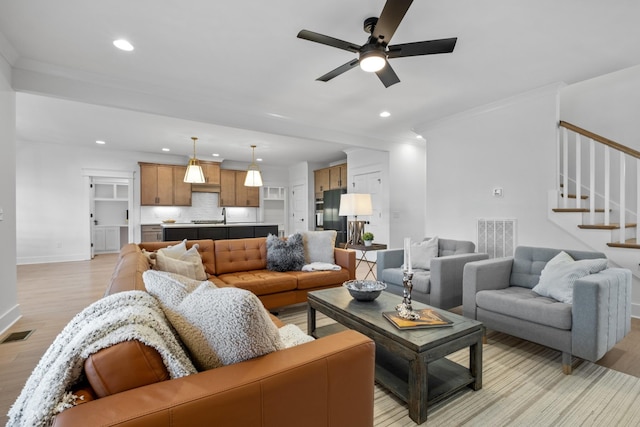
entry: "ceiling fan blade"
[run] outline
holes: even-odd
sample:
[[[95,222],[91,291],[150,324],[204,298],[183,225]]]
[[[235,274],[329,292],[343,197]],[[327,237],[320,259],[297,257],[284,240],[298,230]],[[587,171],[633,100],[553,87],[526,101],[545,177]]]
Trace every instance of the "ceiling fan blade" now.
[[[377,41],[385,46],[387,46],[399,25],[413,1],[414,0],[387,0],[387,1],[375,26],[372,35]]]
[[[355,67],[359,64],[359,59],[355,59],[342,65],[320,77],[315,80],[326,82],[351,69]]]
[[[361,46],[345,41],[321,34],[307,30],[302,30],[298,33],[297,37],[303,39],[334,47],[356,53],[361,49]]]
[[[400,82],[400,80],[395,72],[387,61],[384,67],[380,70],[376,72],[376,74],[384,85],[387,88],[392,85]]]
[[[393,45],[388,47],[387,58],[393,58],[444,53],[449,53],[453,51],[456,44],[457,38],[450,38],[446,39],[442,39]]]

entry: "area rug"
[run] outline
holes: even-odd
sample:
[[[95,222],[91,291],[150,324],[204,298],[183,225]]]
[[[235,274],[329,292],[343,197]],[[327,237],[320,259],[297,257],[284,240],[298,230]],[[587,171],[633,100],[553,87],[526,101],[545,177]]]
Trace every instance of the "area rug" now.
[[[526,341],[500,333],[490,331],[487,336],[487,343],[483,347],[483,388],[478,391],[466,390],[430,408],[425,426],[639,426],[640,421],[640,378],[635,377],[584,361],[575,366],[572,376],[562,374],[560,352]],[[374,427],[416,426],[409,417],[407,406],[376,383],[374,398]],[[298,306],[286,310],[277,316],[286,323],[294,323],[306,331],[306,307]],[[453,353],[449,358],[468,367],[468,350]],[[318,313],[318,327],[335,322]]]

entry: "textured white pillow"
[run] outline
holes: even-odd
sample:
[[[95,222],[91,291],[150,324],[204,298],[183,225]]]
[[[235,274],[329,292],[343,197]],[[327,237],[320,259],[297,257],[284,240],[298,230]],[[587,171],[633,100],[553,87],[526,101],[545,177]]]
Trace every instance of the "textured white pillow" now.
[[[161,248],[157,250],[158,253],[162,252],[165,255],[172,258],[178,258],[182,255],[187,251],[186,244],[187,240],[185,239],[178,244],[174,245],[170,245],[164,248]]]
[[[176,306],[190,293],[203,283],[203,281],[195,280],[185,276],[173,273],[163,271],[147,270],[142,275],[144,284],[148,292],[159,300],[168,302],[165,303],[170,306]],[[212,282],[208,282],[210,286],[215,287]]]
[[[436,236],[428,240],[423,241],[417,244],[411,243],[411,260],[412,268],[429,270],[431,259],[438,257],[438,237]]]
[[[571,256],[563,251],[550,260],[542,271],[539,282],[532,290],[539,295],[549,297],[561,302],[572,304],[573,296],[573,289],[575,281],[590,274],[594,274],[607,268],[607,258],[589,259],[574,261]]]
[[[201,371],[254,358],[283,348],[278,329],[272,321],[258,297],[249,291],[233,287],[217,288],[209,282],[204,282],[189,294],[177,286],[165,286],[154,278],[147,282],[151,275],[143,276],[148,292],[158,299],[167,317],[190,352],[196,367]]]
[[[323,231],[307,231],[302,233],[305,256],[305,264],[309,264],[315,262],[320,262],[332,264],[335,264],[334,251],[337,234],[337,230],[325,230]]]
[[[173,257],[159,250],[156,255],[156,262],[154,268],[157,270],[171,272],[197,280],[207,280],[207,277],[201,257],[198,251],[198,244],[194,244],[191,248],[177,257]]]

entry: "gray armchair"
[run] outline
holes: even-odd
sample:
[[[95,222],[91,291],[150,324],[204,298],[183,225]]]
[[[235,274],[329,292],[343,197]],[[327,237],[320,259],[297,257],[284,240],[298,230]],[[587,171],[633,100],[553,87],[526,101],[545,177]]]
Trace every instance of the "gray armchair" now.
[[[438,238],[438,257],[431,259],[430,270],[414,269],[412,299],[438,308],[447,309],[462,305],[462,278],[464,266],[467,262],[488,259],[488,254],[474,253],[475,247],[474,242]],[[399,295],[403,295],[403,274],[402,267],[404,256],[404,249],[377,250],[377,279],[387,284],[387,291]]]
[[[629,332],[631,312],[631,273],[629,269],[609,268],[583,277],[574,283],[572,304],[560,302],[552,298],[539,295],[531,290],[539,281],[541,273],[547,262],[562,251],[558,249],[519,246],[513,257],[487,260],[469,263],[464,266],[463,289],[463,316],[483,322],[488,328],[534,342],[561,351],[563,372],[569,375],[572,371],[572,356],[596,362]],[[574,260],[606,258],[603,253],[565,250]]]

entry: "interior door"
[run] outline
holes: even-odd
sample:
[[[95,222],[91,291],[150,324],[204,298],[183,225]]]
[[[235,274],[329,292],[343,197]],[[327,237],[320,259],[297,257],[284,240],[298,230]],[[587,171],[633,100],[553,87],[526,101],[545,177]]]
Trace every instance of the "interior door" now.
[[[89,196],[90,204],[90,254],[92,260],[95,255],[95,231],[96,221],[95,198],[95,184],[92,176],[90,179],[90,198]]]
[[[306,206],[305,202],[306,198],[305,186],[303,184],[293,185],[291,197],[292,210],[292,223],[293,233],[307,231],[307,226],[305,218]]]

